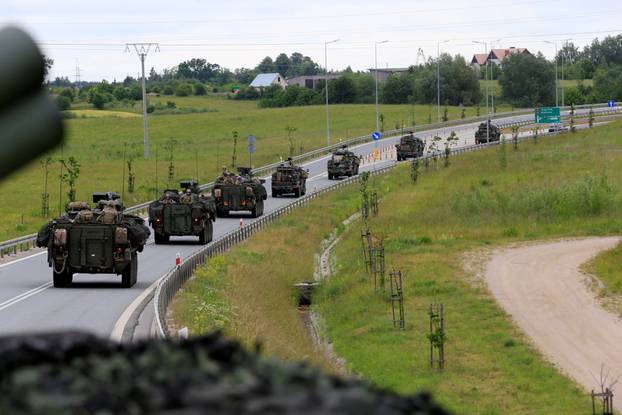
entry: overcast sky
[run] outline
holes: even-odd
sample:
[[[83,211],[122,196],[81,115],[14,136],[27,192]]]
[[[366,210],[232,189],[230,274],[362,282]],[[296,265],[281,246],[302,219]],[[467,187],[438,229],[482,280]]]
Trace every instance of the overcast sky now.
[[[0,0],[0,24],[18,24],[33,34],[44,50],[55,62],[51,75],[75,77],[77,60],[84,80],[121,80],[127,75],[137,76],[141,66],[135,52],[125,53],[124,44],[130,42],[159,42],[160,50],[149,54],[146,65],[160,71],[187,59],[199,57],[228,68],[253,67],[265,56],[299,51],[324,66],[324,42],[341,39],[328,47],[328,68],[343,69],[349,65],[355,70],[363,70],[374,66],[374,41],[390,41],[378,46],[378,67],[401,67],[415,64],[420,47],[426,57],[436,56],[437,41],[451,40],[441,45],[441,52],[459,53],[469,60],[475,52],[483,52],[484,46],[476,44],[472,40],[493,41],[496,47],[524,47],[553,57],[554,47],[543,40],[563,42],[567,38],[582,46],[596,37],[622,33],[622,2],[617,0],[564,0],[466,1],[392,0],[388,2],[359,0],[334,1],[320,0],[300,2],[292,0],[236,1],[111,1],[101,2],[69,0],[65,1]]]

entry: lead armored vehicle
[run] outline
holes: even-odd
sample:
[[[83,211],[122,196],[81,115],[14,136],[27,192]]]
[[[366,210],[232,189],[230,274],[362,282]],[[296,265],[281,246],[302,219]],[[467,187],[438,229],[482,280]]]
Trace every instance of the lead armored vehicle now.
[[[475,134],[475,144],[482,144],[488,142],[487,137],[487,127],[488,129],[488,136],[491,142],[500,140],[501,132],[499,128],[488,120],[487,123],[481,123],[478,128]]]
[[[358,174],[360,162],[360,158],[351,151],[347,150],[346,145],[333,152],[331,157],[328,161],[327,167],[328,173],[328,179],[331,180],[346,176],[350,177]]]
[[[414,136],[412,132],[408,132],[410,133],[401,137],[399,144],[396,144],[397,161],[404,160],[408,158],[415,158],[422,157],[425,146],[424,140]]]
[[[122,275],[122,286],[126,288],[132,287],[137,281],[138,263],[138,252],[141,252],[150,234],[149,229],[142,218],[123,213],[123,206],[116,193],[93,193],[93,208],[83,202],[73,202],[68,205],[67,213],[43,226],[38,234],[36,244],[40,247],[48,247],[48,262],[53,271],[53,283],[55,287],[64,287],[71,284],[74,274],[79,273],[99,274],[101,273]]]
[[[292,194],[296,197],[306,194],[306,181],[308,177],[308,171],[298,166],[294,165],[292,159],[288,158],[287,162],[278,166],[276,170],[272,175],[271,183],[272,197],[277,197],[284,194]]]
[[[267,198],[267,191],[263,184],[265,180],[253,177],[250,167],[238,167],[238,176],[225,170],[222,175],[218,177],[212,190],[212,194],[216,207],[217,216],[221,217],[226,216],[233,211],[250,211],[252,216],[256,218],[262,215],[264,210],[264,202]]]
[[[181,192],[171,189],[166,189],[160,199],[149,204],[149,223],[154,231],[155,244],[161,244],[169,242],[171,236],[198,236],[199,244],[205,244],[213,240],[213,223],[216,218],[216,207],[212,197],[202,195],[196,181],[192,180],[180,181]]]

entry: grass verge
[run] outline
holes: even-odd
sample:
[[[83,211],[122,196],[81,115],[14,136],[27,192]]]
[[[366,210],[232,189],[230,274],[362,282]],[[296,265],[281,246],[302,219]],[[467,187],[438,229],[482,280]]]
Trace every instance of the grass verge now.
[[[325,321],[337,353],[347,360],[350,370],[379,385],[402,393],[425,389],[432,391],[441,402],[458,413],[503,414],[545,413],[589,413],[590,399],[575,383],[563,376],[535,350],[494,301],[483,284],[463,269],[464,254],[495,246],[520,241],[575,236],[622,234],[622,178],[608,173],[622,169],[622,123],[618,122],[597,129],[521,143],[515,152],[509,144],[451,159],[451,167],[422,171],[417,186],[410,183],[408,166],[401,166],[389,175],[374,179],[373,184],[383,198],[379,216],[372,219],[372,231],[384,238],[388,266],[405,272],[406,331],[393,330],[386,295],[375,294],[364,269],[360,249],[360,222],[346,229],[336,251],[337,274],[321,288],[313,303]],[[302,358],[318,363],[296,314],[292,283],[311,277],[314,256],[322,239],[356,208],[359,196],[356,187],[332,193],[297,211],[228,252],[214,273],[210,265],[177,296],[173,309],[177,322],[199,332],[217,327],[249,344],[263,338],[267,351],[288,358]],[[428,369],[427,306],[434,300],[444,303],[446,311],[447,347],[447,368],[441,373]],[[213,324],[209,314],[197,313],[206,286],[214,290],[216,300],[232,305],[223,310],[230,317],[222,324]]]

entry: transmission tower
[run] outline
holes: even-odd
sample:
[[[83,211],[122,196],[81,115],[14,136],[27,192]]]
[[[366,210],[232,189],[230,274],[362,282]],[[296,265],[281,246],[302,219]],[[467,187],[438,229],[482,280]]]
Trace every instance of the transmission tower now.
[[[418,48],[415,67],[416,66],[418,66],[420,57],[421,57],[423,65],[427,61],[425,60],[425,56],[424,52],[422,48]]]
[[[145,59],[153,47],[155,52],[160,51],[158,43],[126,43],[125,51],[129,53],[132,50],[129,48],[133,48],[139,57],[140,61],[141,61],[142,77],[143,117],[144,131],[144,157],[149,158],[148,130],[147,111],[147,96],[146,91],[145,68]]]
[[[80,80],[81,72],[79,64],[79,59],[76,59],[75,79],[75,85],[78,90],[80,89],[81,79]]]

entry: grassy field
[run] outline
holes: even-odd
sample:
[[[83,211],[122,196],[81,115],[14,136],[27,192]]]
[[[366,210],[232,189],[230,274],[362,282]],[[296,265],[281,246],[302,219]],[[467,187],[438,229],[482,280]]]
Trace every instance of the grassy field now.
[[[593,288],[599,297],[602,303],[606,308],[622,317],[622,265],[622,244],[618,244],[614,249],[601,253],[582,267],[582,270],[586,273],[597,278],[599,284],[594,284]]]
[[[321,106],[267,109],[259,109],[256,102],[227,100],[223,97],[174,97],[162,96],[151,101],[174,101],[180,111],[206,111],[196,113],[152,115],[149,119],[151,157],[147,160],[142,158],[143,144],[143,119],[125,111],[96,111],[77,108],[78,117],[66,120],[66,139],[62,152],[65,158],[74,156],[81,165],[81,173],[77,181],[77,199],[89,200],[91,192],[113,190],[122,193],[124,158],[134,158],[133,166],[136,179],[134,194],[125,193],[126,206],[152,198],[166,186],[176,186],[178,179],[198,177],[201,182],[214,180],[222,165],[231,163],[233,144],[232,133],[235,129],[239,135],[237,147],[237,165],[247,165],[246,136],[252,134],[257,136],[257,151],[253,157],[253,165],[258,166],[277,161],[289,155],[289,143],[285,129],[287,125],[297,129],[293,135],[295,154],[323,146],[326,142],[325,121],[325,108]],[[0,205],[3,219],[0,223],[0,241],[35,231],[45,220],[41,215],[41,196],[44,186],[44,174],[38,160],[0,182]],[[371,105],[332,105],[331,110],[331,142],[370,133],[375,127],[375,107]],[[434,115],[435,109],[428,106],[394,105],[381,105],[380,110],[385,117],[385,129],[393,128],[403,122],[409,125],[414,114],[417,123],[426,123],[430,112]],[[61,148],[49,154],[55,162],[50,166],[48,190],[52,214],[57,214],[60,206],[64,206],[67,186],[63,188],[63,201],[59,200],[59,183]],[[174,169],[172,182],[167,181],[170,153],[166,146],[175,142],[172,154]],[[459,118],[459,108],[449,108],[450,119]],[[475,109],[467,107],[466,116],[475,115]]]
[[[313,306],[320,312],[338,354],[345,358],[351,371],[383,387],[402,392],[426,389],[456,413],[505,414],[545,413],[566,414],[589,413],[590,403],[587,393],[548,364],[498,306],[475,271],[465,271],[465,257],[474,269],[486,259],[485,251],[491,247],[521,241],[585,235],[622,234],[622,178],[612,173],[622,168],[622,123],[618,122],[601,128],[522,143],[516,152],[509,145],[453,158],[450,167],[422,171],[417,185],[411,185],[407,165],[372,183],[383,197],[378,218],[372,218],[371,230],[384,239],[388,269],[401,269],[405,276],[406,331],[392,328],[390,305],[386,295],[376,294],[362,262],[359,222],[346,229],[336,250],[337,274],[320,289]],[[174,308],[179,324],[193,326],[195,334],[218,326],[248,344],[263,338],[267,351],[291,358],[308,359],[317,363],[317,357],[309,354],[305,332],[295,315],[293,282],[311,278],[313,255],[319,250],[318,244],[339,221],[354,211],[359,189],[349,188],[305,207],[258,234],[203,271],[178,298]],[[441,373],[428,369],[428,305],[435,300],[443,303],[446,311],[446,370]],[[220,320],[198,310],[211,300],[229,305],[212,312],[228,316]]]

